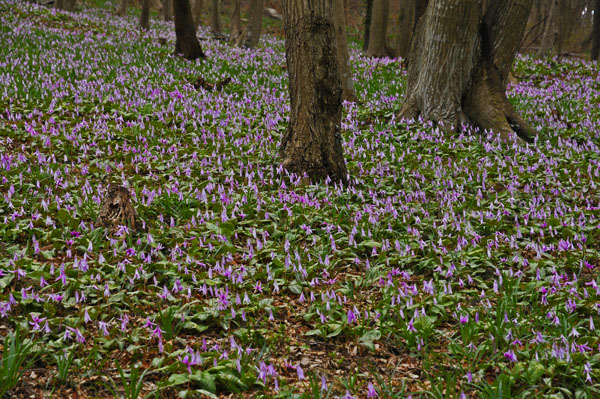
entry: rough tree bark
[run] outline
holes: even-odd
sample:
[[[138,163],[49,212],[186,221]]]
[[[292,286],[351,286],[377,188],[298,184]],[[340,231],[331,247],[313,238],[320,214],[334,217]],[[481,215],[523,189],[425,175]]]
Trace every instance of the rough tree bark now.
[[[150,0],[142,0],[140,18],[140,28],[143,30],[149,30],[149,22],[150,4]]]
[[[493,131],[506,141],[515,133],[523,140],[532,141],[535,133],[516,112],[506,97],[505,90],[507,79],[524,31],[527,18],[531,8],[531,0],[498,0],[492,2],[487,10],[481,10],[481,0],[431,0],[424,15],[419,22],[412,41],[405,102],[399,116],[410,120],[421,116],[425,119],[436,121],[446,130],[454,130],[468,124]]]
[[[349,57],[349,52],[347,42],[344,0],[331,0],[331,6],[332,18],[335,30],[338,65],[342,89],[342,96],[344,100],[356,102],[358,100],[356,96]]]
[[[231,43],[236,44],[240,42],[240,38],[243,34],[241,22],[241,0],[234,0],[233,3],[232,11],[230,19],[230,34],[229,39]]]
[[[244,36],[243,46],[247,48],[256,48],[259,42],[262,26],[263,0],[252,0],[250,6],[250,19],[247,28],[247,30]]]
[[[347,182],[347,171],[343,155],[340,127],[342,112],[340,78],[339,78],[335,35],[330,6],[330,0],[283,0],[285,41],[287,68],[289,75],[290,99],[291,103],[289,125],[282,137],[280,145],[280,153],[283,169],[302,177],[305,173],[312,181],[326,180],[328,176],[333,181]]]
[[[54,8],[66,11],[74,11],[76,3],[76,0],[56,0],[54,4]]]
[[[193,9],[193,13],[194,25],[196,28],[200,25],[203,8],[203,0],[195,0],[194,2]]]
[[[366,4],[365,23],[364,27],[363,46],[363,51],[366,52],[368,48],[369,44],[370,36],[370,30],[372,15],[373,1],[375,0],[367,0]]]
[[[115,12],[117,16],[121,16],[122,17],[127,15],[127,12],[128,0],[120,0],[118,9]]]
[[[428,5],[429,0],[415,0],[415,4],[413,24],[413,33],[419,21],[422,16],[423,16]]]
[[[413,22],[415,11],[415,0],[401,0],[399,13],[397,33],[397,39],[395,53],[396,57],[401,57],[402,59],[406,59],[408,55],[413,31],[414,22]]]
[[[172,20],[172,13],[173,5],[172,0],[163,0],[162,3],[162,11],[164,21],[168,21]]]
[[[551,53],[560,54],[562,49],[561,48],[561,16],[562,0],[550,0],[550,5],[548,14],[546,20],[541,44],[538,51],[538,55],[542,56]]]
[[[387,26],[389,15],[389,0],[374,0],[373,5],[371,20],[369,43],[367,52],[367,56],[374,57],[384,57],[389,54],[387,46]]]
[[[595,0],[594,3],[593,31],[592,36],[592,42],[591,59],[600,61],[599,55],[600,45],[600,0]]]
[[[220,1],[218,0],[212,0],[211,15],[211,25],[212,31],[216,33],[220,33],[222,30],[221,20],[220,15]]]
[[[194,60],[198,58],[204,58],[204,54],[201,48],[198,40],[196,36],[196,28],[192,16],[191,7],[188,0],[173,0],[175,31],[176,35],[175,54],[180,54],[185,58],[189,60]]]

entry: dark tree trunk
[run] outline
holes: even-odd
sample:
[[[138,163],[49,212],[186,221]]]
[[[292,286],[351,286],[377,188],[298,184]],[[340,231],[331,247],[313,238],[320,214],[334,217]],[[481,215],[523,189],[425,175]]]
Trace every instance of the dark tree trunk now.
[[[163,0],[162,3],[162,8],[163,18],[166,22],[172,20],[172,11],[173,7],[172,0]]]
[[[374,57],[384,57],[389,54],[387,44],[387,27],[389,16],[389,0],[374,0],[372,11],[369,43],[367,52],[367,56]]]
[[[600,0],[595,0],[594,3],[593,31],[592,36],[592,41],[591,60],[600,60],[599,56],[600,44]]]
[[[176,41],[175,50],[175,54],[180,54],[185,58],[189,60],[194,60],[198,58],[204,58],[204,54],[196,36],[196,30],[192,16],[191,8],[188,0],[173,0],[175,23]]]
[[[149,20],[150,4],[150,0],[142,0],[140,19],[140,28],[143,30],[149,30]]]
[[[256,48],[259,42],[262,26],[263,0],[252,0],[250,7],[250,19],[247,28],[247,30],[243,44],[245,48]]]
[[[240,42],[240,38],[243,34],[241,22],[241,0],[233,0],[233,6],[232,11],[230,19],[230,34],[229,39],[231,43],[236,44]]]
[[[358,100],[355,93],[354,84],[349,57],[349,52],[347,43],[345,11],[343,0],[331,0],[332,18],[335,30],[338,65],[341,80],[342,96],[344,100],[356,102]]]
[[[493,131],[506,141],[511,139],[512,132],[527,141],[533,140],[535,133],[515,111],[506,97],[505,90],[507,79],[517,50],[521,41],[531,6],[531,0],[494,0],[484,13],[481,8],[481,0],[431,0],[424,15],[418,25],[412,41],[405,103],[399,116],[412,120],[419,116],[440,123],[444,129],[453,130],[467,124]]]
[[[342,112],[340,78],[338,73],[336,43],[329,0],[283,0],[286,56],[290,90],[290,119],[288,128],[282,137],[280,145],[280,154],[283,168],[301,177],[306,174],[311,181],[326,180],[328,176],[333,181],[347,182],[347,171],[343,155],[340,127]]]
[[[542,56],[549,53],[560,54],[562,50],[561,45],[561,35],[562,37],[561,28],[561,12],[563,8],[562,0],[551,0],[549,11],[546,19],[543,36],[540,47],[538,51],[538,55]]]
[[[120,0],[119,6],[117,10],[116,11],[116,15],[122,17],[127,15],[127,10],[128,0]]]
[[[416,28],[417,25],[421,17],[423,16],[428,5],[429,0],[415,0],[415,7],[413,23],[413,33]]]
[[[398,21],[396,49],[395,50],[395,56],[404,59],[408,58],[414,23],[413,21],[415,12],[415,0],[400,0],[400,8]]]
[[[193,13],[194,25],[196,28],[200,25],[203,7],[203,0],[195,0],[193,7]]]
[[[372,15],[373,1],[375,0],[367,0],[366,7],[365,21],[364,30],[363,47],[363,51],[366,52],[368,48],[370,39],[370,32]]]
[[[213,32],[218,33],[222,31],[221,19],[220,14],[220,1],[218,0],[212,0],[211,15],[211,25]]]

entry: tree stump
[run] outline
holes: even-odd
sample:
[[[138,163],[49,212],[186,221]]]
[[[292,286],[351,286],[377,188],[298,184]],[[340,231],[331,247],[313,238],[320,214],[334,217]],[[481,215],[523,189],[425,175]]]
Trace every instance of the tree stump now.
[[[120,225],[124,225],[136,230],[140,230],[141,224],[138,219],[136,212],[131,203],[131,196],[127,188],[114,184],[110,184],[101,205],[99,214],[95,224],[101,227],[114,227]]]

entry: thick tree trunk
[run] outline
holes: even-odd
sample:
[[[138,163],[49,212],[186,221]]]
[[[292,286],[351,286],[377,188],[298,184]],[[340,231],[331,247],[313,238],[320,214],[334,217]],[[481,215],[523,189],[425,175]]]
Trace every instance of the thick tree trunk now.
[[[538,51],[538,55],[542,56],[549,53],[560,54],[562,49],[561,48],[561,16],[562,0],[551,0],[549,11],[547,16],[542,39],[540,47]]]
[[[491,3],[489,9],[483,14],[480,0],[431,0],[425,14],[419,22],[412,41],[405,103],[399,116],[410,120],[419,116],[440,123],[443,128],[449,130],[458,129],[467,124],[494,131],[504,140],[510,140],[513,133],[530,142],[535,134],[515,111],[505,95],[506,82],[525,28],[523,21],[527,20],[531,6],[531,0],[498,0]]]
[[[594,3],[593,31],[592,36],[592,42],[591,59],[600,61],[599,55],[600,45],[600,0],[595,0]]]
[[[54,4],[54,8],[66,11],[73,11],[75,8],[76,0],[56,0]]]
[[[415,0],[401,0],[399,13],[397,33],[397,39],[395,55],[405,60],[408,56],[414,23],[413,21],[415,12]]]
[[[140,18],[140,28],[143,30],[149,30],[149,20],[150,4],[150,0],[142,0]]]
[[[331,6],[332,18],[335,30],[338,65],[342,89],[342,96],[344,100],[356,102],[358,100],[355,93],[354,84],[349,57],[349,52],[347,42],[344,1],[342,0],[331,0]]]
[[[65,9],[64,8],[64,4],[63,6],[64,0],[55,0],[53,8],[59,10]]]
[[[415,7],[413,23],[413,33],[416,28],[417,25],[421,17],[423,16],[428,5],[429,0],[415,0]]]
[[[259,42],[262,26],[263,0],[252,0],[250,7],[250,18],[245,37],[243,44],[245,48],[256,48]]]
[[[162,11],[164,21],[168,21],[172,20],[172,11],[173,7],[172,0],[163,0],[162,3]]]
[[[368,48],[369,44],[370,36],[370,31],[372,15],[373,1],[375,0],[367,0],[366,4],[365,23],[364,27],[363,46],[363,51],[366,52]]]
[[[175,54],[180,54],[185,58],[189,60],[194,60],[198,58],[204,58],[204,54],[196,36],[196,30],[192,16],[191,7],[188,0],[173,0],[175,23],[176,42],[175,49]]]
[[[233,3],[232,11],[230,19],[230,34],[229,39],[231,43],[235,44],[239,43],[241,37],[243,33],[242,29],[241,20],[241,0],[234,0]]]
[[[220,33],[222,30],[221,20],[220,13],[220,1],[218,0],[212,0],[211,15],[211,25],[212,31],[216,33]]]
[[[369,44],[367,52],[367,56],[374,57],[384,57],[388,55],[387,46],[387,26],[389,14],[389,0],[374,0],[371,21]]]
[[[193,13],[194,25],[196,28],[200,25],[203,8],[203,0],[195,0],[194,2],[193,9]]]
[[[281,140],[280,153],[283,168],[299,176],[307,175],[312,181],[327,180],[327,176],[334,181],[347,182],[347,171],[343,155],[340,127],[342,112],[340,78],[338,73],[336,43],[329,0],[283,0],[286,56],[289,79],[291,104],[289,125]]]
[[[120,0],[118,9],[116,11],[116,15],[122,17],[127,15],[127,12],[128,0]]]

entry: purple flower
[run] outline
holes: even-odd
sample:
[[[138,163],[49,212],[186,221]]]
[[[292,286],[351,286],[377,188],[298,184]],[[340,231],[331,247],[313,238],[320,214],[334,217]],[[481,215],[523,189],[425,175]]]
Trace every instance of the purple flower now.
[[[514,352],[515,351],[510,350],[506,352],[504,352],[504,358],[508,360],[510,362],[516,362],[517,360],[517,358]]]
[[[367,398],[374,398],[379,396],[372,382],[370,382],[368,383],[367,392]]]
[[[299,382],[300,381],[304,379],[305,379],[304,373],[300,365],[297,365],[296,368],[297,373],[298,377]]]

